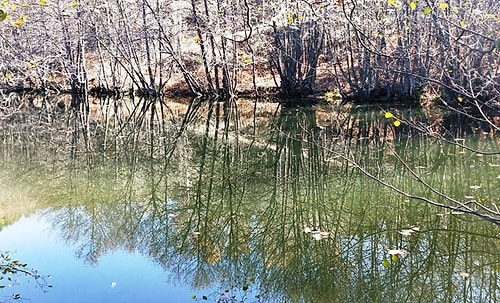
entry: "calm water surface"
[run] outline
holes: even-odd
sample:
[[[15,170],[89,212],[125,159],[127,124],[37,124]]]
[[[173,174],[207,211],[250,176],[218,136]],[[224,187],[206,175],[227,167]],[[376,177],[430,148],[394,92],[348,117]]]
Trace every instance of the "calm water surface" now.
[[[479,217],[429,205],[424,202],[399,195],[360,173],[357,166],[406,192],[444,204],[448,201],[430,190],[409,173],[410,168],[431,186],[451,197],[463,201],[476,200],[493,209],[500,204],[500,162],[498,156],[482,156],[466,149],[421,136],[406,124],[396,128],[385,118],[383,110],[314,108],[299,110],[284,110],[275,105],[196,103],[170,105],[162,121],[148,110],[130,115],[126,113],[109,114],[106,104],[89,120],[84,116],[68,113],[48,113],[43,111],[12,117],[0,123],[0,249],[47,277],[51,288],[19,275],[11,282],[0,281],[0,302],[18,301],[11,296],[19,293],[22,300],[33,302],[324,302],[497,302],[500,295],[500,238],[498,226]],[[500,147],[496,136],[469,132],[465,129],[454,137],[481,151],[499,151]],[[405,117],[419,117],[418,113],[404,112]]]

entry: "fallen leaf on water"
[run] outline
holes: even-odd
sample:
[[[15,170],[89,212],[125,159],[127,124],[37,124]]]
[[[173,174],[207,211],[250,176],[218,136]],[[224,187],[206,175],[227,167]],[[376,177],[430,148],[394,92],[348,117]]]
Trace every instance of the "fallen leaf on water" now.
[[[326,231],[321,231],[317,229],[312,229],[310,232],[312,237],[316,240],[320,240],[328,238],[330,236],[330,232]]]
[[[414,233],[419,231],[421,229],[417,226],[414,226],[408,229],[404,229],[400,231],[398,231],[398,233],[404,236],[409,236]]]
[[[325,231],[321,231],[323,232],[320,232],[321,237],[324,238],[328,238],[330,236],[330,232]]]
[[[402,230],[397,232],[400,234],[404,236],[410,236],[414,231],[411,229],[404,229]]]

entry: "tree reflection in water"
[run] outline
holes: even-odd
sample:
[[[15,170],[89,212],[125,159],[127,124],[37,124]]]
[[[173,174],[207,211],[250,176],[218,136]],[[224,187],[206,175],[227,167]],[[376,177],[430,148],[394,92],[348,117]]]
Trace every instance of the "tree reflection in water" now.
[[[13,129],[3,135],[2,179],[17,180],[19,187],[29,183],[41,203],[33,212],[42,209],[65,240],[79,245],[77,255],[93,265],[105,254],[118,249],[139,251],[176,275],[175,279],[196,288],[212,288],[214,292],[205,296],[216,299],[223,293],[250,301],[322,302],[493,302],[499,295],[500,240],[497,227],[468,216],[450,214],[418,201],[407,200],[390,192],[365,177],[345,159],[335,156],[340,152],[347,154],[360,164],[401,188],[424,195],[430,194],[427,189],[417,184],[386,147],[389,143],[407,162],[421,170],[427,181],[456,197],[473,194],[486,201],[495,201],[498,184],[495,173],[486,163],[463,154],[460,150],[418,137],[408,129],[405,136],[384,121],[378,111],[327,112],[320,108],[294,109],[279,108],[270,118],[268,112],[253,112],[232,102],[221,103],[210,101],[193,101],[180,117],[158,118],[157,110],[145,106],[140,120],[125,122],[116,135],[112,129],[85,127],[73,116],[66,125],[52,125],[69,136],[59,137],[42,128],[23,133]],[[28,141],[39,134],[41,130],[49,143]],[[36,144],[37,154],[18,151],[32,144]],[[471,186],[478,182],[488,188],[471,193]],[[61,149],[63,142],[72,142],[70,149]],[[146,132],[135,129],[139,121]],[[92,146],[98,147],[92,153],[85,150]],[[450,179],[442,183],[443,175]],[[82,129],[88,133],[80,137]]]

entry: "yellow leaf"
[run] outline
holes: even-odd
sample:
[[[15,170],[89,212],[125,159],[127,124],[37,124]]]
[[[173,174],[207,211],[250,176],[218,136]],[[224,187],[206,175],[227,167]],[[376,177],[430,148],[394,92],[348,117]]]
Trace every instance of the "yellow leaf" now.
[[[388,0],[388,4],[391,5],[393,5],[395,1],[396,0]]]
[[[29,3],[25,2],[20,6],[25,7],[29,7]]]
[[[457,97],[457,101],[461,103],[462,101],[463,103],[463,97]]]
[[[415,2],[412,1],[410,4],[410,9],[414,11],[415,9],[416,11],[416,6]]]
[[[48,2],[43,0],[39,0],[37,3],[38,5],[45,6],[49,3]]]
[[[26,18],[21,17],[19,18],[14,22],[12,24],[13,27],[19,27],[23,25],[24,25],[25,19]]]
[[[395,122],[393,123],[395,127],[399,127],[401,124],[402,123],[398,120],[395,120],[397,121],[393,121]]]
[[[72,2],[71,5],[74,9],[75,8],[78,6],[78,3],[76,2]]]
[[[324,96],[326,101],[329,102],[334,102],[336,95],[333,91],[329,91],[324,94]]]
[[[392,113],[388,112],[385,113],[385,117],[386,119],[393,118],[394,117]]]
[[[432,12],[432,8],[428,7],[423,10],[424,15],[427,15],[431,13]]]
[[[466,23],[463,21],[462,22],[461,20],[460,25],[464,30],[466,27]]]
[[[200,38],[199,37],[195,37],[194,40],[195,43],[200,43]]]
[[[391,267],[391,263],[386,259],[384,259],[382,265],[385,267],[383,268],[389,269]]]
[[[441,3],[439,6],[440,9],[442,10],[446,10],[448,8],[448,4],[446,3]]]

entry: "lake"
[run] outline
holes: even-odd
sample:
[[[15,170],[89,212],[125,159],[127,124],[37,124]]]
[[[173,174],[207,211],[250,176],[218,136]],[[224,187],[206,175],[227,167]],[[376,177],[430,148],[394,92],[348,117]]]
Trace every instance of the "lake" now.
[[[500,194],[500,143],[495,133],[483,131],[480,125],[459,123],[452,117],[442,123],[440,130],[423,135],[419,128],[426,117],[419,110],[391,109],[402,125],[394,126],[395,118],[385,118],[386,108],[322,106],[284,109],[279,104],[246,100],[225,103],[181,100],[168,102],[97,100],[87,113],[37,108],[0,119],[0,250],[40,273],[40,280],[18,274],[11,281],[0,279],[0,302],[28,301],[37,302],[400,302],[497,302],[500,296],[500,229],[496,223]],[[448,135],[442,140],[433,135],[438,131]],[[478,213],[470,214],[457,201]]]

